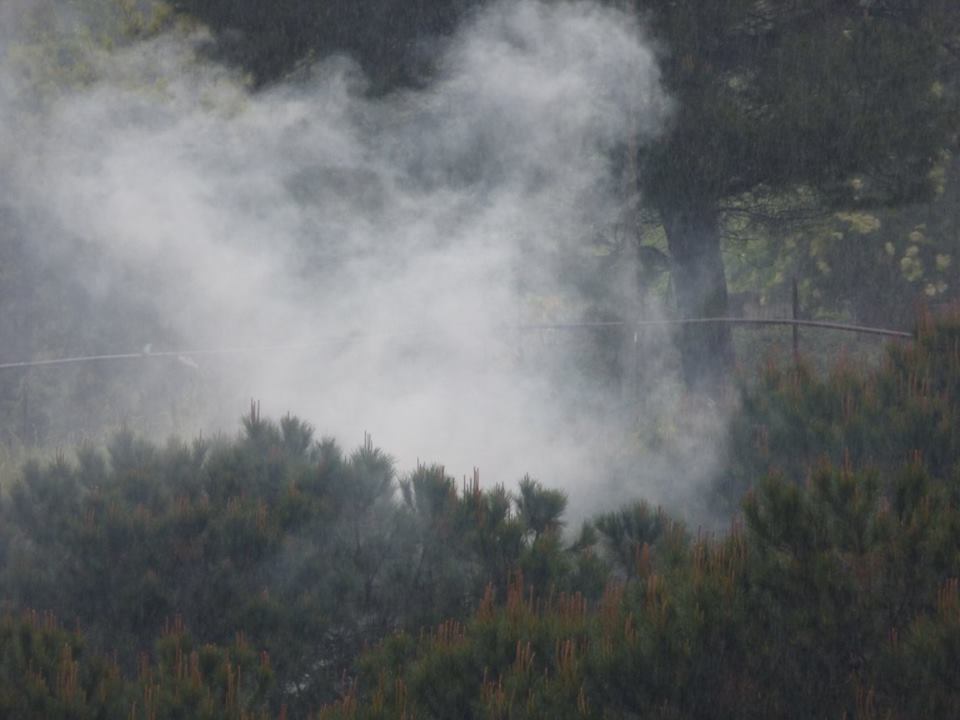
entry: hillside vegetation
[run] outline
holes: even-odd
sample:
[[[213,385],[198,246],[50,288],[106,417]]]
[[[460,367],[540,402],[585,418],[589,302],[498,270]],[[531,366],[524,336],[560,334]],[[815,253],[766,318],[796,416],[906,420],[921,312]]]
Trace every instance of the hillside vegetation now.
[[[863,0],[0,0],[0,720],[420,720],[838,718],[901,720],[960,717],[960,2]],[[836,334],[804,327],[801,356],[755,368],[780,328],[734,337],[731,321],[793,317],[851,323],[913,338],[874,347],[867,365],[839,353]],[[398,468],[390,451],[415,456],[424,436],[459,462],[550,467],[555,477],[460,477],[437,463]],[[318,413],[319,429],[298,417],[266,418],[253,402],[236,436],[189,436],[237,411],[237,398],[256,397]],[[346,447],[318,434],[375,426],[399,447]],[[588,518],[559,486],[607,511]]]
[[[269,422],[253,405],[238,438],[157,446],[121,432],[104,454],[92,448],[23,469],[3,499],[0,543],[4,617],[0,625],[0,708],[7,717],[308,717],[312,711],[329,718],[472,717],[942,717],[958,705],[960,628],[960,456],[954,432],[960,405],[960,318],[922,322],[915,342],[890,346],[884,368],[868,374],[842,364],[826,379],[797,368],[770,368],[765,382],[746,390],[731,433],[729,464],[718,473],[715,493],[729,504],[746,491],[729,532],[713,538],[697,532],[641,501],[595,518],[576,533],[563,531],[566,496],[527,477],[514,489],[481,486],[478,476],[458,483],[439,467],[423,466],[398,478],[389,457],[368,442],[349,455],[294,417]]]

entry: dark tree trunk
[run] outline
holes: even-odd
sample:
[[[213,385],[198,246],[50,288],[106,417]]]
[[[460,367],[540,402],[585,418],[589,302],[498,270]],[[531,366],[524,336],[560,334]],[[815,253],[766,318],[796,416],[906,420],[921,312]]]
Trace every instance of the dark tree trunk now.
[[[726,317],[728,312],[728,296],[720,243],[720,236],[717,212],[707,203],[685,208],[660,209],[671,257],[674,292],[681,318],[699,318]],[[678,335],[684,381],[690,389],[714,393],[729,382],[735,362],[730,325],[706,323],[681,326]]]

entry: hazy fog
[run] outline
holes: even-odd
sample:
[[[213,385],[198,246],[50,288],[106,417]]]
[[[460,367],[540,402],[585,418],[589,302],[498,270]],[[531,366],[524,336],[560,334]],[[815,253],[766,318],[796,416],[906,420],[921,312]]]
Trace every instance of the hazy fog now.
[[[518,323],[581,319],[585,304],[577,268],[596,266],[594,240],[620,224],[632,199],[616,169],[630,149],[658,135],[669,118],[670,102],[659,87],[655,52],[632,17],[592,4],[496,1],[466,23],[442,49],[441,73],[425,88],[371,99],[360,72],[348,57],[325,59],[278,86],[252,94],[236,73],[202,59],[203,30],[178,31],[110,53],[89,52],[89,80],[70,92],[36,97],[8,59],[0,76],[2,184],[35,253],[105,306],[146,307],[165,333],[161,339],[123,332],[100,352],[285,346],[266,351],[141,361],[144,387],[163,371],[165,392],[174,387],[203,399],[177,430],[232,431],[250,398],[261,399],[265,415],[294,412],[351,447],[367,432],[407,470],[418,459],[442,463],[457,477],[479,465],[483,480],[512,482],[525,472],[569,492],[574,516],[639,495],[666,500],[665,487],[692,489],[710,467],[712,419],[683,405],[660,340],[639,349],[648,382],[641,388],[589,380],[581,357],[589,338],[572,342],[559,332],[518,332]],[[614,305],[635,296],[633,268],[605,275],[603,294]],[[9,49],[21,40],[11,20],[2,39]],[[665,445],[650,444],[650,435],[673,438]]]

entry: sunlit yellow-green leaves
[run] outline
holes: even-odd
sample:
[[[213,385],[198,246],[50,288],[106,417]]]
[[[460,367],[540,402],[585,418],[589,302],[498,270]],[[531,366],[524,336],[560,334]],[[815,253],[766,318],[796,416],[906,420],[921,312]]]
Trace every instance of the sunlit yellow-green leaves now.
[[[1,60],[15,80],[18,91],[36,99],[48,98],[64,91],[91,83],[97,79],[98,57],[115,49],[154,35],[170,24],[173,14],[168,5],[158,0],[77,0],[67,3],[59,3],[54,0],[38,0],[14,14],[13,36]]]
[[[847,224],[852,231],[861,235],[872,233],[880,229],[882,222],[877,216],[866,213],[842,212],[835,215],[841,221]]]
[[[904,277],[910,282],[914,282],[922,278],[924,274],[924,266],[922,258],[920,258],[920,250],[918,245],[910,245],[903,256],[900,261],[900,267]]]

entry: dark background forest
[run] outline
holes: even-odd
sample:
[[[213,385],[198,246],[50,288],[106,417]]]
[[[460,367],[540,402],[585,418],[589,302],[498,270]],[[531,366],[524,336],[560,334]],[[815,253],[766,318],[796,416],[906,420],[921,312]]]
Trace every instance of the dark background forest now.
[[[693,0],[617,2],[450,1],[44,0],[0,7],[0,468],[0,716],[15,718],[533,718],[954,717],[960,704],[960,318],[959,9],[951,2]],[[805,327],[795,355],[789,329],[673,320],[789,317],[903,331],[900,340]],[[398,446],[379,448],[365,430],[379,427]],[[362,434],[359,448],[327,434]],[[484,471],[460,466],[474,452]]]

